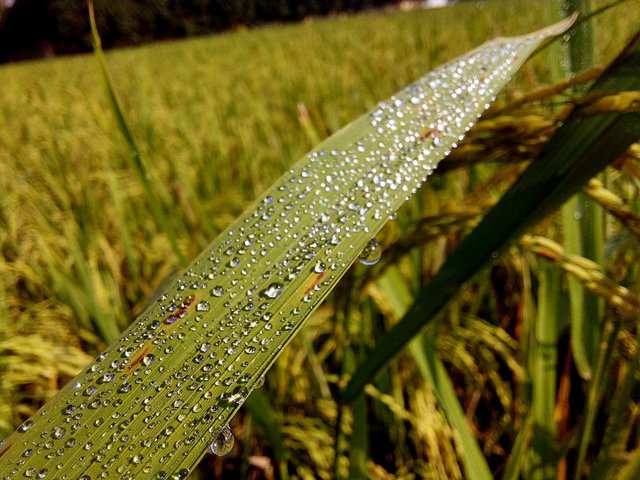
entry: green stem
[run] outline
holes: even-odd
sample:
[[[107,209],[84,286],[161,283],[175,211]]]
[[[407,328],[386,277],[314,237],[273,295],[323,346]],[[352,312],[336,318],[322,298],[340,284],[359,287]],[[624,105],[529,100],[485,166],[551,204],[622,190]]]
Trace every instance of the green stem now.
[[[529,477],[536,480],[550,480],[556,477],[556,464],[554,452],[556,433],[554,413],[556,393],[557,345],[561,320],[560,304],[561,286],[560,282],[561,278],[560,272],[556,265],[543,263],[541,267],[539,282],[539,302],[537,320],[535,328],[535,343],[533,365],[533,398],[532,402],[534,433],[532,441],[533,449],[533,457]]]
[[[609,322],[604,325],[603,340],[600,344],[600,350],[597,364],[593,379],[590,385],[588,396],[584,426],[581,432],[575,471],[574,480],[580,480],[586,457],[588,447],[592,437],[593,429],[600,403],[606,390],[606,382],[604,382],[611,367],[613,355],[613,350],[612,346],[616,339],[619,329],[619,325]]]

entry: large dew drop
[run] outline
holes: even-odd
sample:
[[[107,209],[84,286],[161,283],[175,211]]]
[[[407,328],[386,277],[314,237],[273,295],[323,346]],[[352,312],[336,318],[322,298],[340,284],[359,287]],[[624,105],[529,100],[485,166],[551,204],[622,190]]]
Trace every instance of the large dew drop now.
[[[374,265],[380,261],[382,250],[376,238],[374,236],[367,244],[359,255],[358,259],[361,264],[369,266]]]
[[[284,285],[280,283],[272,283],[262,292],[262,296],[267,297],[265,298],[273,299],[277,297],[281,294],[284,289]]]
[[[210,448],[211,453],[218,456],[223,456],[228,454],[232,450],[234,443],[234,438],[230,428],[227,425],[217,436],[215,440],[211,443]]]

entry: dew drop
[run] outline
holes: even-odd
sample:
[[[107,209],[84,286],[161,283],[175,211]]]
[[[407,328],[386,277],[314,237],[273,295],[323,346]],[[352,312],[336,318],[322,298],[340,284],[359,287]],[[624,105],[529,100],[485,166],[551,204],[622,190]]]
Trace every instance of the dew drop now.
[[[205,301],[200,301],[196,306],[196,311],[200,312],[204,312],[209,311],[210,307],[210,306],[209,302]]]
[[[359,255],[358,260],[361,264],[369,266],[374,265],[380,261],[382,251],[376,238],[374,236],[367,244]]]
[[[324,262],[319,260],[320,261],[317,261],[313,269],[315,273],[323,273],[325,272],[327,267],[325,263]]]
[[[227,426],[222,429],[210,446],[210,450],[212,454],[219,456],[223,456],[228,454],[232,450],[234,443],[234,438],[230,428]]]
[[[22,433],[26,432],[32,428],[34,424],[33,421],[29,420],[27,420],[21,424],[18,428],[18,432]]]
[[[221,286],[216,286],[211,290],[211,294],[215,297],[221,297],[224,293],[224,288]]]
[[[171,478],[174,480],[182,480],[187,479],[190,473],[190,470],[185,468],[180,470],[173,474]]]
[[[152,354],[148,354],[144,356],[142,360],[142,364],[145,366],[149,366],[154,362],[155,358],[156,357]]]
[[[284,284],[274,282],[269,285],[266,289],[261,292],[262,296],[271,299],[275,299],[281,294],[284,289]]]

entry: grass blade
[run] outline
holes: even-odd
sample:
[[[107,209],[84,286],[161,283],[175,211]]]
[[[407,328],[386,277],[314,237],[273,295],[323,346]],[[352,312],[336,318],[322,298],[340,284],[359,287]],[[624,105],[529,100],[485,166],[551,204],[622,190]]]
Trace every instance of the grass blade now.
[[[532,431],[532,420],[530,416],[525,421],[521,429],[516,438],[502,477],[502,480],[518,480],[519,478],[525,462],[525,457],[529,450],[528,449],[531,441]]]
[[[606,389],[612,366],[613,367],[614,349],[609,346],[614,344],[620,329],[620,325],[609,322],[604,324],[603,335],[603,340],[600,345],[599,353],[596,365],[594,371],[594,377],[589,386],[584,422],[579,439],[579,443],[573,480],[580,480],[583,476],[583,470],[586,460],[588,449],[593,440],[593,434],[596,420]]]
[[[244,406],[255,421],[261,428],[268,440],[268,444],[271,446],[275,458],[278,462],[280,470],[280,477],[284,478],[288,477],[286,469],[284,440],[280,423],[276,417],[269,400],[263,392],[255,389],[245,402]]]
[[[368,381],[414,337],[426,323],[433,319],[455,295],[461,285],[482,269],[495,253],[504,250],[514,238],[555,210],[592,177],[624,152],[640,135],[640,115],[636,109],[625,106],[610,112],[597,114],[602,105],[597,103],[578,107],[551,139],[537,160],[532,163],[517,182],[460,245],[427,286],[418,294],[413,305],[401,322],[381,338],[373,352],[363,361],[344,391],[345,401],[352,401]],[[613,99],[617,93],[623,98],[627,96],[624,92],[640,89],[640,35],[636,35],[630,44],[590,90],[591,98]]]
[[[571,312],[571,343],[575,364],[581,376],[585,379],[591,379],[594,365],[597,360],[601,323],[604,313],[604,303],[594,295],[587,291],[582,283],[571,277],[568,281]],[[604,219],[600,205],[595,205],[585,208],[589,198],[583,193],[579,193],[568,202],[562,209],[562,224],[565,249],[568,253],[585,257],[595,261],[600,265],[603,263],[603,223]]]
[[[587,291],[581,283],[573,278],[568,279],[571,314],[571,343],[575,364],[581,376],[585,379],[590,379],[597,359],[601,323],[604,312],[604,303],[594,295]],[[598,205],[591,205],[585,193],[579,192],[562,207],[562,227],[565,249],[569,253],[582,256],[595,261],[599,264],[603,265],[604,225],[604,218],[602,210]],[[569,35],[566,67],[563,76],[571,76],[593,66],[593,50],[594,44],[592,22],[582,22]],[[592,8],[590,0],[570,0],[566,2],[558,2],[558,9],[563,16],[575,11],[579,13],[581,18],[587,17]]]
[[[166,235],[179,262],[184,267],[188,264],[178,245],[174,224],[170,220],[158,197],[157,190],[161,186],[157,184],[152,186],[142,159],[142,155],[119,101],[114,85],[108,70],[105,57],[101,47],[101,41],[97,29],[95,18],[93,2],[89,1],[88,5],[94,51],[105,90],[119,130],[123,136],[129,150],[131,163],[142,185],[148,205],[158,224]]]
[[[368,477],[367,465],[368,455],[368,434],[367,402],[365,395],[361,394],[352,404],[353,416],[353,429],[349,444],[350,452],[350,456],[349,479],[356,480],[366,480]]]
[[[213,441],[228,433],[227,424],[292,337],[340,279],[373,236],[444,157],[533,50],[547,37],[565,31],[570,20],[527,36],[495,40],[425,76],[327,140],[297,163],[208,247],[118,339],[58,395],[7,439],[0,451],[0,476],[44,475],[61,471],[70,478],[91,479],[104,475],[120,478],[186,478]],[[49,445],[57,454],[49,456]]]
[[[560,270],[553,264],[546,265],[542,264],[540,269],[539,282],[539,299],[533,356],[532,394],[533,392],[532,407],[533,433],[531,441],[532,449],[531,453],[529,478],[540,480],[556,478],[557,457],[554,452],[556,433],[554,414],[556,395],[557,343],[562,323],[562,317],[560,301],[561,292],[560,283],[561,279]]]
[[[444,411],[448,421],[457,433],[462,447],[462,461],[465,471],[465,478],[472,480],[489,480],[493,478],[485,458],[467,421],[466,416],[458,399],[452,382],[448,375],[445,367],[436,350],[432,332],[426,332],[413,340],[410,345],[411,352],[421,373],[426,381],[430,383],[440,406]],[[397,268],[392,266],[388,268],[382,277],[378,279],[378,283],[386,298],[389,307],[396,318],[401,318],[411,305],[411,294],[405,281]]]

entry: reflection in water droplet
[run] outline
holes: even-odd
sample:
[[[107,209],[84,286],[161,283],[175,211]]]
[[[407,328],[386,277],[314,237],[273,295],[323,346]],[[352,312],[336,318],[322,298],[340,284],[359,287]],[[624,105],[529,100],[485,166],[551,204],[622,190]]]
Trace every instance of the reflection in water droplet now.
[[[281,294],[284,289],[284,285],[280,283],[272,283],[262,292],[262,296],[266,297],[267,298],[273,299],[277,297]]]
[[[314,267],[314,272],[317,273],[324,273],[326,270],[326,264],[322,261],[318,260]]]
[[[235,441],[233,435],[229,426],[226,426],[217,436],[215,440],[211,443],[210,448],[211,453],[218,456],[223,456],[228,454],[232,449]]]
[[[224,293],[224,288],[221,286],[216,286],[211,290],[211,294],[215,297],[221,297]]]
[[[209,311],[210,307],[210,306],[209,302],[205,301],[200,301],[196,306],[196,311],[200,312],[204,312]]]
[[[145,366],[149,366],[153,363],[155,359],[155,355],[151,354],[148,354],[144,356],[142,360],[142,364]]]
[[[374,265],[380,261],[382,251],[376,238],[372,238],[367,244],[359,255],[358,259],[361,264],[369,266]]]
[[[190,470],[185,468],[180,470],[172,475],[172,480],[186,480],[190,473]]]
[[[18,430],[18,432],[22,433],[26,432],[33,427],[34,423],[30,420],[27,420],[19,426],[17,430]]]

